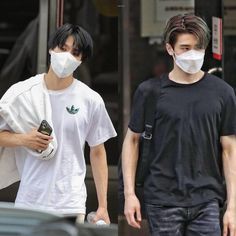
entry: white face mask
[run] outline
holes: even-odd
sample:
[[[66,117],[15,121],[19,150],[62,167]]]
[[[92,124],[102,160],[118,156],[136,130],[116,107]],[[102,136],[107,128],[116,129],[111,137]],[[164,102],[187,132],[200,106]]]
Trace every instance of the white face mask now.
[[[51,64],[52,68],[56,75],[60,78],[64,78],[72,74],[75,70],[82,62],[83,61],[79,61],[69,52],[56,52],[52,51],[50,52],[51,56]]]
[[[190,50],[188,51],[183,53],[179,55],[174,54],[174,59],[176,64],[185,72],[190,74],[194,74],[200,71],[201,68],[203,64],[204,60],[205,51]]]

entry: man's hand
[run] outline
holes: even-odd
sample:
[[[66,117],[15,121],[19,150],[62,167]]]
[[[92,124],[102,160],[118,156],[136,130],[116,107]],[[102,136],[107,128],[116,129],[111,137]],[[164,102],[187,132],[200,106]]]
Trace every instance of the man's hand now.
[[[52,137],[41,133],[36,130],[38,129],[33,129],[29,132],[24,134],[22,134],[22,138],[21,143],[22,141],[22,146],[24,146],[31,149],[36,150],[43,150],[47,149],[48,146],[52,139]]]
[[[236,209],[232,210],[231,209],[227,209],[224,215],[223,222],[223,236],[236,236]]]
[[[140,203],[138,199],[135,194],[133,194],[125,197],[125,204],[124,213],[128,222],[129,225],[135,228],[141,228],[141,223],[142,219],[141,214],[141,210]]]
[[[107,208],[105,208],[99,207],[96,212],[96,215],[93,220],[93,223],[95,223],[99,220],[103,220],[107,223],[105,224],[110,224],[110,219],[108,213]]]

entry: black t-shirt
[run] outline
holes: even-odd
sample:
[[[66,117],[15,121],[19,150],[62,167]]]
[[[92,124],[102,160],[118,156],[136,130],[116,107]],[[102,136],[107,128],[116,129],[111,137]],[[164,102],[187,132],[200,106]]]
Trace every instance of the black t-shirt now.
[[[152,152],[149,173],[144,186],[144,197],[146,203],[173,206],[193,206],[210,200],[214,198],[222,202],[225,200],[225,190],[223,174],[220,136],[224,136],[236,134],[236,103],[234,91],[228,84],[215,76],[205,73],[204,77],[200,80],[191,84],[180,84],[170,80],[167,75],[162,76],[161,81],[161,94],[157,101],[155,116],[155,123],[152,142]],[[150,79],[141,83],[135,93],[131,118],[129,127],[133,132],[140,133],[144,132],[144,105],[148,87],[158,88],[157,79]]]

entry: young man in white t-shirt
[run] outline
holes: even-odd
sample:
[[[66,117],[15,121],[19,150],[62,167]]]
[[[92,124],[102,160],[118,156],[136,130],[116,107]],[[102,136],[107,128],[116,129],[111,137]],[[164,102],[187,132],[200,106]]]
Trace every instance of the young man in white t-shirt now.
[[[54,131],[50,137],[37,131],[37,127],[32,127],[32,129],[24,133],[16,133],[11,129],[11,125],[0,115],[0,146],[19,150],[24,149],[32,152],[26,152],[24,157],[15,158],[16,164],[21,180],[15,203],[16,206],[34,208],[61,213],[67,216],[78,216],[79,222],[83,222],[86,210],[86,189],[84,181],[86,170],[86,165],[84,157],[84,151],[85,141],[90,147],[90,159],[97,192],[98,203],[98,207],[94,221],[101,219],[108,224],[110,223],[107,207],[107,196],[108,172],[104,142],[110,138],[117,136],[107,112],[103,101],[100,95],[81,82],[73,78],[73,72],[82,62],[91,56],[93,48],[93,43],[89,34],[82,27],[69,24],[65,24],[56,31],[49,42],[49,52],[51,56],[51,62],[48,73],[38,75],[29,79],[29,83],[37,77],[37,82],[32,86],[38,86],[40,83],[49,97],[51,108],[51,118],[50,122]],[[48,160],[42,160],[31,155],[33,150],[46,150],[51,142],[56,139],[57,141],[57,147],[54,157]],[[22,85],[15,84],[13,88],[21,89]],[[32,106],[32,111],[36,108]]]

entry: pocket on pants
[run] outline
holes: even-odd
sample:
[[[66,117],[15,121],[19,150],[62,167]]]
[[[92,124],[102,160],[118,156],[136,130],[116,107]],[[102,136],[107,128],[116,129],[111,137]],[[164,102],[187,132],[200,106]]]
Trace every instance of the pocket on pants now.
[[[155,233],[155,235],[178,235],[178,234],[182,229],[181,221],[182,222],[183,222],[182,211],[180,207],[170,207],[159,205],[145,204],[147,213],[147,217],[150,231],[152,234]]]

